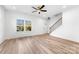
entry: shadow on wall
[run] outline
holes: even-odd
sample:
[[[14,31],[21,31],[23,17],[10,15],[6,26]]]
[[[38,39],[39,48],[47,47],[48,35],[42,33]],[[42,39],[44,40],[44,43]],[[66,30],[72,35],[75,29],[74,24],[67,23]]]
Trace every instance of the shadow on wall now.
[[[78,27],[79,23],[79,7],[75,8],[74,8],[65,12],[63,12],[63,16],[62,20],[63,20],[62,26],[53,31],[50,35],[51,35],[63,38],[75,41],[79,42],[79,25]]]

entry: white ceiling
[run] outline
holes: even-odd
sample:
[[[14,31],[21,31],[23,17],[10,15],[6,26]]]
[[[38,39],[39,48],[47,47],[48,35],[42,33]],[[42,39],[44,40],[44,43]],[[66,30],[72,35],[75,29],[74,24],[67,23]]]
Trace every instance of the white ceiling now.
[[[58,13],[62,12],[67,9],[74,7],[75,6],[68,6],[70,5],[65,6],[61,5],[45,5],[45,7],[43,9],[47,10],[47,12],[41,12],[41,14],[36,13],[38,12],[33,13],[31,12],[35,10],[31,7],[33,6],[37,7],[39,5],[4,5],[4,8],[7,10],[15,11],[23,13],[26,13],[31,15],[38,16],[44,18],[50,17]]]

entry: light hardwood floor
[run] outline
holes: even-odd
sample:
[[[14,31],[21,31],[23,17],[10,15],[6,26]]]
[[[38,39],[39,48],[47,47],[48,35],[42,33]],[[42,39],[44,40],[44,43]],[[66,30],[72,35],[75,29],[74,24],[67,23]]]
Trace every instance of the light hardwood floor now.
[[[54,54],[52,53],[57,54],[78,54],[79,52],[79,43],[67,40],[55,37],[51,36],[47,35],[49,34],[43,34],[45,35],[41,35],[29,37],[25,37],[13,39],[7,40],[3,42],[0,46],[0,53],[3,54]]]

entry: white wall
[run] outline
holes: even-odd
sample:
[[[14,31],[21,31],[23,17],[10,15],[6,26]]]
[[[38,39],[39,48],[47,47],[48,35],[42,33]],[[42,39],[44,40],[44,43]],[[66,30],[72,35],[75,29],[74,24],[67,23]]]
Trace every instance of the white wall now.
[[[46,21],[47,20],[41,19],[43,18],[35,17],[30,15],[17,12],[10,11],[6,11],[6,15],[5,24],[5,39],[7,39],[19,37],[29,36],[33,35],[37,35],[45,33],[47,33],[47,26],[45,25]],[[22,17],[22,19],[31,20],[32,24],[32,31],[18,32],[16,30],[16,21],[17,19],[21,19]]]
[[[75,41],[79,42],[79,7],[69,10],[68,10],[64,12],[63,13],[63,17],[62,22],[63,20],[62,26],[61,26],[55,30],[55,31],[50,34],[51,35],[63,38]]]
[[[0,43],[3,42],[4,38],[4,23],[3,25],[4,21],[4,8],[3,10],[2,6],[0,6]]]

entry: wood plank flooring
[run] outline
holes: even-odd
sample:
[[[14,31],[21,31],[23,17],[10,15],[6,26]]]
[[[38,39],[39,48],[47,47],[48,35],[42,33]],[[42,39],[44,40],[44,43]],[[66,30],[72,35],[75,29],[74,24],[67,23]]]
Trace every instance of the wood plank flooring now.
[[[29,37],[16,38],[16,39],[5,40],[0,46],[0,54],[78,54],[79,52],[79,43],[67,40],[55,37],[51,36],[47,35],[49,34],[43,34],[45,35],[41,35]]]

